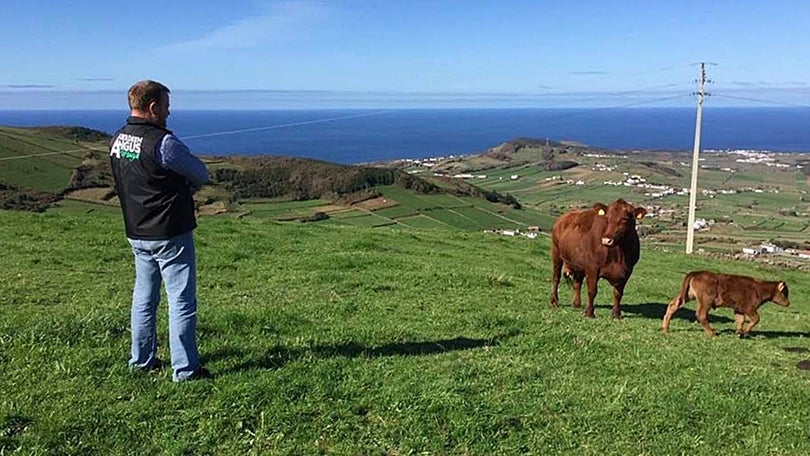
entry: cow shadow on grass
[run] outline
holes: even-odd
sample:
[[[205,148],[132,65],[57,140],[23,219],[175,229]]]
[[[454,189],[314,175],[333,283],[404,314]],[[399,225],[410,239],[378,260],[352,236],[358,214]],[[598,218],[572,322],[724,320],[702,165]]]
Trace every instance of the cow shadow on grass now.
[[[354,342],[306,347],[298,347],[292,348],[281,345],[272,346],[260,356],[226,369],[222,372],[234,372],[261,369],[277,369],[292,361],[309,358],[322,359],[335,357],[358,358],[375,358],[393,356],[419,356],[432,355],[450,352],[498,346],[504,340],[514,336],[519,333],[509,333],[485,339],[474,339],[462,337],[432,341],[391,343],[377,346],[368,346]],[[214,354],[208,359],[223,358],[229,358],[238,355],[244,356],[244,353],[237,353],[231,350],[224,350],[228,353]]]
[[[760,331],[756,328],[754,328],[747,338],[754,339],[761,338],[765,338],[769,339],[774,338],[806,338],[810,337],[810,332],[794,331]],[[732,335],[736,336],[736,333],[734,329],[727,329],[723,330],[719,330],[715,333],[718,335]]]
[[[626,315],[631,314],[646,318],[658,320],[662,320],[667,311],[668,303],[642,303],[640,304],[626,304],[622,305],[622,313]],[[805,332],[799,331],[759,331],[756,327],[751,333],[750,338],[782,338],[803,337],[810,338],[810,331]],[[678,319],[685,320],[692,323],[697,323],[697,319],[695,314],[695,310],[686,307],[682,307],[676,311],[671,319]],[[720,315],[709,313],[708,318],[710,324],[730,323],[734,323],[735,319]],[[717,335],[736,335],[736,329],[719,329],[715,328]],[[611,305],[595,305],[596,308],[612,309]]]
[[[642,303],[640,304],[623,304],[621,308],[623,314],[630,314],[639,316],[645,318],[662,320],[666,313],[668,305],[667,303]],[[695,310],[683,307],[676,311],[672,318],[684,320],[691,322],[697,322]],[[723,316],[709,313],[708,319],[710,323],[723,323],[734,322],[734,319]],[[611,305],[595,305],[596,308],[612,309]]]

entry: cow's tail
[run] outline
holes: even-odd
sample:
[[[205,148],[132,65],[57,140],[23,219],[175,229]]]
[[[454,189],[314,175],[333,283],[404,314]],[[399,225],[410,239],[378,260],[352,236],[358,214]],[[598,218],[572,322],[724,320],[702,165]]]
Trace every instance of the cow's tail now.
[[[565,281],[568,287],[571,288],[573,285],[573,272],[569,265],[568,264],[564,262],[562,267],[561,274]]]

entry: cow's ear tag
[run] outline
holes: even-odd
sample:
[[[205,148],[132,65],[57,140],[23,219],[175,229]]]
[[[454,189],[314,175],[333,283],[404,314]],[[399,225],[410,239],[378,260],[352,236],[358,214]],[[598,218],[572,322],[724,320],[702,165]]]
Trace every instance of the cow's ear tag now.
[[[783,282],[779,282],[778,287],[778,291],[782,292],[783,291],[785,287],[785,283]]]
[[[598,211],[598,215],[600,216],[604,216],[605,214],[605,213],[604,209],[599,209]]]
[[[644,217],[644,213],[643,212],[639,212],[636,214],[636,218],[640,220]]]

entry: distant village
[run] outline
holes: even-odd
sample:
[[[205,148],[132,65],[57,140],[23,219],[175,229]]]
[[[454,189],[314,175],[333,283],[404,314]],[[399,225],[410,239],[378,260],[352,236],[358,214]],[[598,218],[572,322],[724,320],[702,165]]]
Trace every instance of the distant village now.
[[[522,231],[518,229],[506,229],[484,230],[484,233],[488,233],[512,237],[521,236],[531,239],[537,238],[541,230],[539,226],[528,226],[526,231]]]
[[[725,153],[731,155],[739,155],[745,157],[734,160],[737,162],[742,163],[763,164],[767,166],[781,168],[788,168],[792,165],[777,162],[775,156],[783,155],[784,154],[767,151],[755,150],[719,150],[709,149],[704,152],[715,153]],[[802,169],[803,165],[796,165],[796,168]]]
[[[623,172],[624,180],[604,180],[601,185],[631,187],[642,189],[646,198],[659,199],[674,195],[684,196],[690,193],[689,188],[678,188],[663,184],[652,183],[640,175]],[[704,153],[736,155],[735,163],[758,164],[778,168],[789,168],[793,166],[800,169],[802,165],[790,165],[778,162],[777,157],[782,154],[767,151],[751,150],[724,150],[706,149]],[[742,248],[742,254],[749,257],[758,257],[770,255],[788,255],[810,261],[810,250],[784,249],[769,242],[756,246]],[[713,199],[716,194],[734,194],[747,192],[756,193],[778,193],[779,189],[767,189],[750,187],[741,189],[702,189],[701,194]],[[540,228],[536,226],[529,226],[526,231],[515,229],[504,229],[484,230],[485,233],[514,237],[522,236],[534,240],[540,232]],[[465,155],[451,155],[418,159],[406,159],[400,160],[403,164],[424,168],[432,168],[444,160],[463,157]],[[646,206],[648,217],[666,218],[674,216],[675,210],[655,205]],[[465,173],[449,174],[434,172],[433,176],[460,179],[486,179],[488,175],[479,173]],[[543,179],[546,181],[579,186],[588,185],[587,181],[564,178],[560,174]],[[716,221],[710,219],[697,218],[694,223],[694,230],[699,231],[710,230]],[[595,162],[590,169],[597,172],[613,173],[617,170],[616,166]],[[586,153],[581,156],[590,158],[626,159],[628,155]],[[727,167],[715,167],[700,164],[701,169],[709,169],[735,173],[734,169]],[[510,174],[507,179],[518,180],[522,176],[518,174]],[[682,167],[692,166],[685,162],[678,162]],[[422,170],[414,170],[410,173],[418,173]],[[706,157],[698,160],[705,161]],[[498,179],[505,179],[504,175]]]

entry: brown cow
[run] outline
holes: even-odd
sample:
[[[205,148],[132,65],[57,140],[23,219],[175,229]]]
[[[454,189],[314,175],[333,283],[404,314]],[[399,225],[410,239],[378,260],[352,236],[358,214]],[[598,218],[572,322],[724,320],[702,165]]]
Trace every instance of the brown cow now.
[[[734,309],[736,324],[736,333],[741,337],[747,336],[760,319],[757,309],[763,304],[770,301],[785,307],[790,306],[788,285],[782,281],[763,281],[744,276],[714,273],[706,271],[689,272],[684,279],[679,295],[672,299],[669,304],[662,323],[662,331],[667,333],[670,320],[674,313],[687,302],[693,299],[697,299],[698,304],[696,315],[706,334],[711,337],[715,335],[715,331],[711,328],[708,322],[708,312],[712,309],[719,307],[730,307]],[[746,315],[751,320],[743,330]]]
[[[587,282],[588,303],[585,309],[585,317],[594,318],[594,300],[597,293],[597,283],[600,278],[605,278],[614,288],[614,294],[612,314],[614,318],[621,318],[621,304],[624,288],[640,256],[640,245],[635,222],[645,216],[646,210],[640,207],[635,207],[620,198],[608,206],[598,203],[588,209],[571,211],[559,217],[553,226],[551,255],[553,264],[553,287],[551,295],[551,306],[558,307],[558,287],[562,271],[573,280],[574,308],[581,307],[580,293],[583,279]]]

